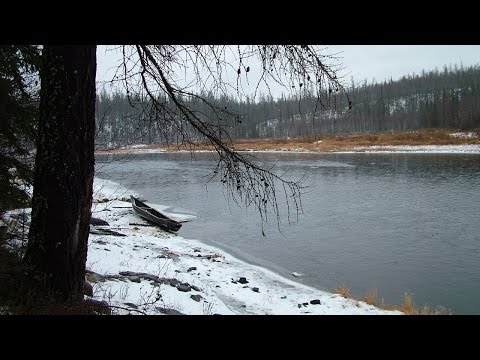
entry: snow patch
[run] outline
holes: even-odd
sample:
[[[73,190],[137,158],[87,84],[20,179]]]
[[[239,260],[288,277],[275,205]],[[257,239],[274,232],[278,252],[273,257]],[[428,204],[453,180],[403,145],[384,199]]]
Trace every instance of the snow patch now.
[[[449,134],[449,136],[457,138],[466,138],[470,139],[474,138],[478,138],[478,137],[477,133],[473,132],[455,132],[457,133],[453,133]]]
[[[126,237],[90,234],[87,265],[87,269],[102,276],[104,280],[93,283],[94,299],[104,301],[116,307],[118,314],[150,314],[173,313],[206,315],[215,314],[402,314],[376,308],[363,302],[344,298],[292,281],[264,268],[246,263],[219,249],[196,240],[165,232],[157,227],[132,225],[143,222],[129,207],[129,202],[122,201],[117,194],[130,194],[135,193],[111,181],[95,179],[95,194],[111,195],[117,199],[109,201],[107,207],[96,198],[92,210],[97,217],[108,222],[111,229],[123,233]],[[118,274],[125,271],[136,272],[138,276],[122,276]],[[169,205],[149,204],[163,212]]]

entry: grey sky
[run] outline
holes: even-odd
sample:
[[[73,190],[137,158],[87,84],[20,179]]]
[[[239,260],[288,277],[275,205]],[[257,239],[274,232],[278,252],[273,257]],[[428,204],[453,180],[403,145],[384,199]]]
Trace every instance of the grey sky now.
[[[391,76],[395,80],[400,78],[404,75],[415,73],[418,74],[423,70],[428,71],[437,68],[441,70],[444,65],[457,64],[463,63],[464,66],[480,64],[480,45],[349,45],[343,46],[328,46],[330,50],[342,52],[339,56],[343,57],[342,62],[345,67],[344,73],[350,73],[346,78],[349,84],[351,75],[357,81],[361,81],[367,79],[370,83],[374,77],[376,81],[388,80]]]
[[[452,65],[461,63],[465,66],[480,64],[480,45],[330,45],[325,47],[325,52],[329,54],[337,54],[345,69],[341,73],[344,77],[345,84],[349,86],[352,75],[356,82],[362,81],[366,79],[371,83],[373,79],[380,81],[391,79],[395,80],[405,75],[414,73],[418,74],[423,70],[428,71],[436,68],[442,69],[444,65]],[[113,49],[113,46],[98,46],[97,55],[97,81],[109,80],[114,76],[112,68],[117,64],[121,54],[117,51],[104,51],[108,49]],[[272,86],[272,94],[275,98],[280,95],[282,91],[286,93],[288,89]],[[247,92],[255,90],[246,88]]]

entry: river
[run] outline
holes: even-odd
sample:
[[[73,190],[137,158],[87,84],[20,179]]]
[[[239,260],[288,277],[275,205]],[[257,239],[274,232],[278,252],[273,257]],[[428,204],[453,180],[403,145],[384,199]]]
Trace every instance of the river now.
[[[150,154],[96,156],[96,176],[116,181],[141,194],[148,202],[172,206],[168,211],[197,215],[196,219],[183,225],[178,234],[185,238],[194,238],[219,247],[248,262],[268,268],[297,281],[328,291],[345,284],[354,296],[361,297],[374,288],[386,303],[401,304],[405,292],[411,293],[416,305],[443,306],[455,314],[480,314],[480,154],[365,154],[272,153],[257,155],[263,160],[276,163],[275,171],[299,178],[306,174],[307,191],[302,197],[304,214],[293,224],[286,223],[285,208],[281,206],[282,223],[279,230],[276,220],[271,217],[262,234],[260,218],[253,208],[245,209],[228,200],[218,181],[205,184],[215,164],[214,155],[210,153],[160,153]],[[292,272],[301,273],[301,277],[293,277]]]

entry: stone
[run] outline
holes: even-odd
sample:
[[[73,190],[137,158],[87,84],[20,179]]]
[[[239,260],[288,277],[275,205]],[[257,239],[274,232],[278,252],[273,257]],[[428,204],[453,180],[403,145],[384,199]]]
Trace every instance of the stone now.
[[[245,277],[240,277],[238,281],[240,284],[245,284],[249,283]]]
[[[85,277],[88,282],[93,283],[105,281],[105,277],[99,274],[89,270],[86,270],[86,272]]]
[[[106,301],[100,301],[92,299],[86,299],[85,302],[89,305],[92,310],[93,311],[99,314],[110,315],[111,315],[111,309],[109,305]]]
[[[96,218],[92,217],[91,216],[90,223],[91,225],[98,226],[109,226],[109,223],[101,219]]]
[[[197,270],[197,267],[191,267],[187,269],[187,273],[188,272],[192,271]]]
[[[176,286],[177,290],[184,292],[188,292],[191,291],[191,287],[187,284],[179,284]]]
[[[202,300],[203,298],[201,295],[197,294],[193,295],[192,295],[189,297],[195,301],[200,302],[201,298]]]
[[[166,315],[186,315],[177,310],[173,309],[158,307],[154,308],[161,313],[165,314]]]
[[[251,290],[258,293],[259,292],[259,288],[258,287],[254,287],[250,289],[253,289]]]
[[[199,292],[201,291],[201,289],[194,285],[190,285],[191,289],[192,289]]]
[[[318,299],[313,299],[315,300],[311,300],[310,303],[311,304],[317,305],[321,305],[321,301]]]
[[[132,282],[140,283],[141,281],[140,277],[138,276],[130,276],[126,277]]]

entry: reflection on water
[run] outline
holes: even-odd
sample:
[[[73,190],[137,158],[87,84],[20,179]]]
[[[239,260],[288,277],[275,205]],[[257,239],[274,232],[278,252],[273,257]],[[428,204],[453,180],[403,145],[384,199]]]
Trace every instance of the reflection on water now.
[[[221,247],[250,262],[268,267],[290,278],[293,271],[305,274],[294,280],[326,290],[330,290],[345,282],[356,296],[362,296],[370,289],[376,288],[380,297],[391,303],[400,303],[405,292],[413,292],[415,304],[444,305],[455,313],[480,313],[480,155],[392,154],[263,154],[260,158],[277,164],[278,172],[299,178],[307,173],[307,183],[311,186],[302,199],[305,214],[294,224],[282,224],[280,233],[274,220],[265,226],[266,237],[262,237],[262,230],[259,218],[253,209],[240,208],[227,200],[219,184],[215,182],[205,185],[214,164],[213,154],[196,154],[194,159],[188,154],[145,154],[132,156],[129,161],[103,163],[101,157],[97,157],[97,176],[121,182],[125,186],[139,192],[151,202],[172,205],[172,211],[195,213],[198,218],[182,227],[179,234],[187,238],[196,238]],[[286,208],[281,207],[283,217]]]

